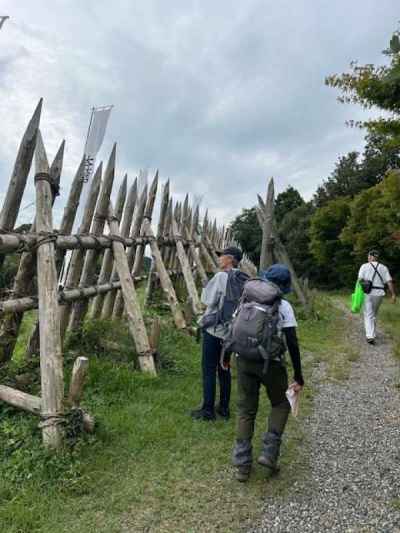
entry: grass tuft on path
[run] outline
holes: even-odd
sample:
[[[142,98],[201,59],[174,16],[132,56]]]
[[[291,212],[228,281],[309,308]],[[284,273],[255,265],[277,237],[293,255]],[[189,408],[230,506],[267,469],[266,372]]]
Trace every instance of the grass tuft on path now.
[[[243,531],[257,520],[269,498],[284,495],[287,487],[308,474],[306,437],[302,429],[302,421],[310,413],[313,391],[309,378],[314,364],[324,360],[335,378],[338,371],[335,363],[329,360],[337,354],[337,347],[345,344],[343,317],[326,297],[318,303],[320,320],[299,320],[299,331],[302,350],[307,353],[304,374],[309,383],[303,394],[300,418],[290,420],[282,452],[282,472],[277,478],[267,478],[261,467],[255,467],[251,481],[243,486],[233,480],[230,456],[234,435],[234,420],[211,423],[192,421],[187,412],[199,403],[201,395],[200,370],[200,350],[194,339],[177,331],[168,317],[163,317],[160,350],[164,367],[158,378],[153,379],[134,370],[132,343],[124,324],[99,322],[88,324],[83,335],[72,343],[71,352],[66,354],[66,374],[68,378],[73,359],[77,354],[90,356],[90,373],[85,392],[84,406],[97,417],[98,425],[95,435],[82,438],[71,448],[56,456],[43,450],[36,418],[0,404],[0,522],[7,533],[93,532],[150,531],[164,532]],[[268,412],[267,402],[263,394],[254,443],[256,457],[260,447],[260,439]],[[104,349],[104,341],[118,343],[121,348],[117,353]],[[32,365],[26,368],[20,360],[16,373],[32,372]],[[33,378],[26,388],[34,392],[38,385],[37,379]],[[235,413],[235,392],[232,401],[233,420]]]

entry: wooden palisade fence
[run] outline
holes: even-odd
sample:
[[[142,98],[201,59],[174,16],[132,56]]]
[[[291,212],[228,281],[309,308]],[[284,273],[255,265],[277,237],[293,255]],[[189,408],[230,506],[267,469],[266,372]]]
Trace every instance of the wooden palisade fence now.
[[[79,329],[86,318],[126,318],[142,371],[156,376],[156,356],[159,321],[155,320],[153,330],[148,334],[136,291],[137,283],[146,282],[146,302],[151,302],[155,288],[159,287],[169,307],[176,327],[190,333],[192,328],[177,296],[176,281],[184,284],[193,317],[198,317],[202,311],[198,290],[217,269],[217,251],[233,242],[228,231],[218,227],[216,221],[210,221],[207,212],[201,225],[199,207],[191,208],[188,195],[182,204],[173,201],[168,180],[163,186],[159,219],[156,234],[153,230],[152,220],[159,184],[158,171],[149,187],[138,190],[137,178],[129,187],[127,175],[123,179],[114,207],[111,202],[115,173],[117,149],[114,145],[105,170],[99,165],[91,181],[81,221],[75,221],[84,181],[84,163],[82,159],[74,177],[59,228],[54,228],[52,207],[59,193],[63,166],[64,141],[50,166],[39,128],[42,105],[40,101],[22,139],[0,216],[0,259],[1,265],[6,254],[21,254],[18,269],[10,296],[0,301],[0,366],[12,359],[24,312],[38,308],[38,319],[29,340],[25,356],[31,358],[38,354],[40,359],[41,391],[40,398],[0,384],[0,400],[40,416],[44,444],[52,449],[62,446],[66,418],[71,410],[78,409],[89,364],[86,358],[78,356],[73,367],[68,396],[64,399],[64,376],[63,351],[66,335]],[[33,165],[36,195],[36,215],[28,232],[14,231],[30,170]],[[59,286],[60,275],[68,250],[70,258],[63,287]],[[152,265],[149,273],[143,271],[146,247],[151,251]],[[84,429],[93,430],[93,418],[81,410]],[[242,265],[253,276],[256,271],[254,265],[245,258]],[[80,222],[77,234],[71,234],[75,222]],[[37,278],[37,291],[33,284]]]

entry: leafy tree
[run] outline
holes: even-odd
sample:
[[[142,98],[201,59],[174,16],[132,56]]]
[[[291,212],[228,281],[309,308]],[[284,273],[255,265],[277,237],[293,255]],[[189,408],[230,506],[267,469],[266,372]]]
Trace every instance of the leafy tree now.
[[[309,234],[312,216],[315,210],[311,202],[303,203],[303,204],[287,213],[284,217],[279,226],[279,231],[280,237],[286,248],[297,274],[301,277],[316,281],[318,277],[318,268],[315,260],[310,251],[310,238]]]
[[[341,156],[336,164],[334,170],[327,180],[318,188],[314,197],[314,201],[317,207],[320,207],[333,199],[345,196],[352,196],[360,191],[360,187],[359,181],[360,175],[360,165],[358,161],[359,153],[354,151],[349,153],[345,156]]]
[[[235,218],[231,225],[234,238],[240,245],[242,249],[249,257],[253,261],[255,265],[259,265],[262,237],[262,231],[259,225],[256,213],[256,208],[254,207],[249,209],[243,209],[241,213]]]
[[[314,202],[317,207],[321,207],[331,200],[340,197],[347,196],[352,198],[365,189],[373,186],[380,182],[388,170],[400,166],[400,154],[398,148],[387,144],[386,137],[376,133],[371,133],[366,136],[366,145],[362,155],[354,151],[349,153],[345,156],[340,157],[335,166],[334,170],[327,180],[318,188],[314,196]]]
[[[274,206],[274,212],[275,218],[278,224],[280,223],[287,213],[298,207],[303,205],[305,203],[299,192],[290,185],[286,190],[277,195]]]
[[[353,283],[356,270],[353,259],[351,255],[353,245],[342,242],[339,237],[350,216],[350,202],[348,198],[338,198],[317,209],[311,218],[310,233],[310,250],[319,268],[319,278],[322,283],[331,288],[338,288],[344,285],[349,286]]]
[[[367,251],[372,248],[380,248],[382,261],[388,264],[393,274],[400,274],[400,213],[399,209],[400,201],[400,171],[391,171],[381,183],[362,192],[354,199],[350,207],[351,213],[344,228],[341,233],[340,240],[346,246],[352,246],[355,261],[359,263],[365,262]]]

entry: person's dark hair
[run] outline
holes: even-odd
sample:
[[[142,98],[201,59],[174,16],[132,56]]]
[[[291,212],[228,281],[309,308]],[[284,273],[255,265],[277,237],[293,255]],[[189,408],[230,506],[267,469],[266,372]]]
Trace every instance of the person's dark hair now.
[[[368,255],[373,257],[377,259],[379,258],[379,252],[375,249],[371,249],[368,253]]]

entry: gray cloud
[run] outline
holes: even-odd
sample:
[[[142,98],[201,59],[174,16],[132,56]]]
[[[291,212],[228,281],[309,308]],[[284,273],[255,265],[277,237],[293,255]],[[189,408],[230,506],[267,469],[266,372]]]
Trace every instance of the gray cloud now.
[[[174,194],[181,199],[186,192],[204,195],[203,205],[209,206],[212,214],[227,222],[244,207],[254,205],[256,192],[264,193],[267,176],[276,176],[278,192],[291,183],[309,198],[320,181],[330,173],[339,154],[362,147],[362,132],[345,128],[344,120],[364,116],[361,109],[337,104],[335,92],[323,85],[324,77],[331,73],[345,71],[353,58],[364,62],[380,62],[384,58],[380,55],[397,23],[399,5],[393,0],[356,0],[352,2],[267,1],[255,0],[234,4],[228,1],[116,2],[54,3],[19,1],[18,6],[7,0],[1,9],[12,17],[0,34],[0,117],[1,121],[0,166],[2,191],[6,184],[20,135],[39,97],[46,98],[42,127],[49,153],[53,156],[62,137],[67,140],[64,188],[68,187],[81,156],[91,105],[115,104],[101,157],[106,158],[114,139],[118,142],[118,180],[126,170],[132,179],[140,167],[159,168],[162,178],[171,177]],[[31,186],[27,192],[27,204],[33,193]]]

